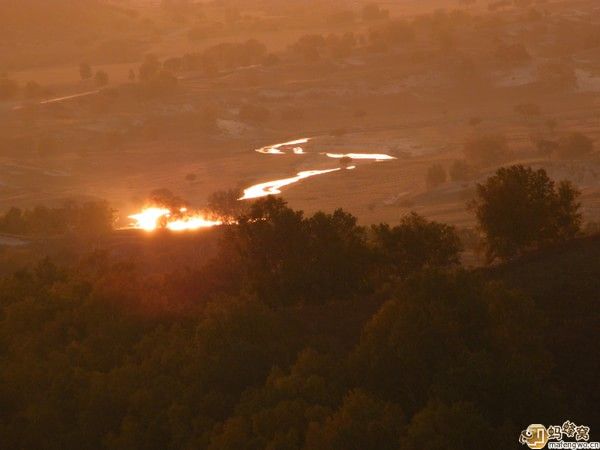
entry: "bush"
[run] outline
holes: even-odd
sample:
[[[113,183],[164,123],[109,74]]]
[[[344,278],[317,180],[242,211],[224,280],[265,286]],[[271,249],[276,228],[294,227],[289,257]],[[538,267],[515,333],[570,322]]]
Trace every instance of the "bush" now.
[[[446,182],[447,177],[446,172],[444,168],[441,164],[435,164],[430,166],[427,172],[426,177],[426,183],[428,188],[431,189],[435,188],[442,184]]]
[[[474,175],[474,170],[466,161],[462,160],[455,160],[452,164],[449,170],[449,174],[452,181],[457,182],[461,182],[468,181],[472,179]]]
[[[92,69],[89,63],[84,62],[80,64],[79,69],[80,78],[83,80],[87,80],[92,78],[93,74]]]
[[[342,167],[345,167],[349,166],[352,162],[353,161],[351,157],[347,156],[343,156],[345,157],[340,158],[339,162]]]
[[[574,132],[562,137],[558,142],[557,155],[559,158],[566,159],[578,159],[587,157],[594,151],[594,141],[590,138],[582,133],[578,132]]]
[[[321,35],[315,34],[313,35],[306,35],[302,36],[290,47],[292,51],[296,53],[308,62],[313,62],[319,60],[322,52],[326,46],[326,39]]]
[[[213,193],[209,196],[207,205],[210,211],[226,219],[233,220],[248,212],[248,207],[247,203],[239,201],[239,198],[244,194],[238,189],[228,189],[230,190],[218,191]]]
[[[97,71],[95,76],[94,79],[95,83],[98,87],[102,87],[106,86],[109,82],[109,77],[107,73],[104,71],[101,70]]]
[[[139,69],[139,80],[143,82],[147,82],[152,80],[158,75],[161,68],[161,65],[155,55],[146,55],[144,60]]]
[[[550,157],[558,151],[559,147],[559,143],[555,141],[547,139],[540,138],[540,139],[535,140],[535,145],[538,153],[542,156],[546,157]]]
[[[510,155],[507,141],[505,137],[501,135],[484,135],[470,139],[465,143],[463,151],[468,161],[480,166],[493,165],[506,160]]]

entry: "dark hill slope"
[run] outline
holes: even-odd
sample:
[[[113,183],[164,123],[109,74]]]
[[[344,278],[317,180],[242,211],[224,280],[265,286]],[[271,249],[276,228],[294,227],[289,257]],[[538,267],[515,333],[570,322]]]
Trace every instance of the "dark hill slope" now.
[[[545,250],[510,263],[484,270],[485,275],[493,280],[501,281],[508,286],[525,292],[532,298],[545,317],[546,341],[555,358],[556,366],[554,371],[558,383],[572,386],[571,392],[579,410],[572,413],[581,413],[583,421],[592,412],[600,399],[598,384],[598,367],[600,319],[599,303],[600,299],[600,234],[575,240],[560,246]],[[532,317],[532,322],[538,318]]]

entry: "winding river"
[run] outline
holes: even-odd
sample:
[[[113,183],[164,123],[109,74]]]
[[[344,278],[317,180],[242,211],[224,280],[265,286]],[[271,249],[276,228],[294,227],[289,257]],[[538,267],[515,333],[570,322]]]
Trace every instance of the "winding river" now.
[[[346,165],[344,166],[321,170],[315,169],[298,172],[295,176],[258,183],[245,189],[242,197],[238,200],[245,200],[258,198],[281,193],[282,188],[296,183],[307,178],[337,172],[343,170],[351,170],[357,167],[353,165]],[[309,143],[313,138],[302,138],[294,140],[263,147],[255,150],[256,152],[267,155],[306,155],[305,145]],[[327,152],[318,154],[328,158],[340,161],[343,159],[347,162],[359,160],[368,160],[377,162],[381,162],[395,160],[393,156],[381,153],[334,153]]]
[[[296,175],[279,179],[261,182],[245,189],[242,196],[239,200],[249,200],[272,195],[281,194],[283,188],[299,182],[308,178],[346,170],[353,170],[357,166],[349,164],[355,160],[368,160],[379,162],[392,160],[397,158],[386,154],[378,153],[318,153],[318,155],[331,159],[338,159],[338,166],[326,169],[317,169],[300,171]],[[129,228],[140,229],[150,232],[160,228],[176,231],[189,231],[221,225],[222,221],[207,217],[201,212],[188,211],[184,206],[176,212],[166,207],[160,207],[152,206],[144,209],[138,213],[128,216],[133,221]],[[302,138],[257,149],[256,152],[268,155],[306,155],[305,146],[312,138]]]

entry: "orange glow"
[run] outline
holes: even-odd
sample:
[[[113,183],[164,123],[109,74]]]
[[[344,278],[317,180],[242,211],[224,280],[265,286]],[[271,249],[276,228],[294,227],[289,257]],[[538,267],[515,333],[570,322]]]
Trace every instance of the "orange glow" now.
[[[128,216],[133,220],[131,227],[135,229],[139,229],[151,232],[161,228],[173,231],[190,231],[217,226],[224,223],[220,220],[213,220],[200,213],[189,213],[187,208],[180,208],[178,212],[174,213],[169,209],[162,207],[149,207],[136,214]]]
[[[195,230],[203,228],[208,228],[224,224],[222,221],[216,221],[207,219],[203,217],[197,216],[193,216],[191,217],[187,217],[183,219],[177,220],[172,221],[167,223],[166,227],[172,231],[184,231]]]
[[[131,227],[135,228],[142,229],[146,231],[153,231],[159,227],[160,219],[170,216],[170,210],[163,208],[152,207],[142,210],[140,213],[128,216],[130,219],[135,220]]]

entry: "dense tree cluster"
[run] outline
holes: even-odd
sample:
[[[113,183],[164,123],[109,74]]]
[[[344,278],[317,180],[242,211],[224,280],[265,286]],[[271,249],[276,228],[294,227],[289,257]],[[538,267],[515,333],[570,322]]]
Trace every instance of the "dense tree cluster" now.
[[[8,448],[206,449],[391,450],[466,448],[504,449],[514,447],[521,429],[535,419],[549,424],[566,411],[587,421],[595,405],[582,400],[594,373],[593,362],[577,356],[596,324],[590,312],[599,275],[597,266],[581,260],[571,268],[549,264],[536,271],[552,278],[552,286],[575,285],[577,309],[545,293],[536,283],[531,296],[501,282],[502,272],[468,272],[460,267],[461,244],[454,228],[410,214],[394,227],[384,224],[369,228],[358,226],[356,218],[341,210],[307,216],[288,207],[283,200],[270,197],[256,202],[234,222],[220,229],[216,254],[199,265],[173,268],[168,260],[159,272],[143,272],[128,261],[99,249],[62,269],[46,259],[32,267],[0,278],[0,441]],[[578,224],[574,191],[565,183],[556,188],[543,172],[517,166],[501,170],[480,187],[477,213],[484,226],[491,211],[499,215],[513,207],[520,214],[498,219],[500,224],[529,227],[540,243],[557,235],[566,240]],[[2,218],[2,225],[36,223],[39,217],[57,218],[57,214],[12,210]],[[104,208],[84,206],[62,208],[77,219]],[[554,331],[564,320],[577,324],[577,331],[566,338]],[[547,220],[542,228],[516,220],[534,220],[528,210]],[[564,371],[556,363],[564,359],[585,369]],[[215,203],[226,206],[235,193],[215,195]],[[597,260],[597,239],[586,246],[591,260]],[[169,191],[156,191],[154,197],[177,201]],[[587,267],[581,281],[578,267]],[[491,244],[497,237],[486,229]],[[517,276],[528,271],[515,266]]]
[[[34,269],[0,279],[0,399],[4,408],[0,421],[0,439],[9,448],[58,448],[163,449],[167,448],[246,449],[399,449],[438,448],[440,441],[461,449],[482,441],[490,449],[510,448],[523,425],[534,416],[545,422],[569,408],[572,391],[568,382],[552,377],[553,358],[541,325],[544,314],[528,298],[467,273],[423,272],[386,294],[387,300],[372,317],[355,314],[349,302],[324,304],[317,311],[321,315],[334,308],[323,328],[316,332],[307,307],[269,307],[259,298],[222,296],[191,313],[145,317],[128,309],[127,300],[102,289],[111,273],[124,271],[118,265],[105,271],[61,270],[46,261]],[[377,306],[377,296],[359,295],[357,301]],[[346,321],[353,316],[362,324],[362,333]],[[499,440],[485,440],[492,434]]]
[[[357,293],[370,291],[373,278],[385,273],[387,277],[404,277],[412,271],[425,267],[448,267],[458,260],[460,246],[453,227],[428,221],[416,215],[406,217],[400,226],[393,228],[383,224],[368,230],[357,225],[356,218],[339,209],[332,214],[319,213],[307,218],[299,211],[292,210],[281,200],[270,198],[255,203],[248,214],[241,217],[238,224],[227,229],[212,270],[221,274],[228,273],[228,277],[220,280],[229,290],[235,289],[256,295],[271,304],[323,303],[333,299],[342,299]]]
[[[188,53],[180,57],[168,58],[163,64],[164,69],[174,72],[183,71],[202,71],[209,75],[217,73],[218,71],[235,69],[241,67],[265,63],[267,60],[267,50],[265,44],[253,39],[242,42],[230,42],[213,45],[198,53]]]
[[[349,57],[358,45],[359,39],[353,32],[348,32],[340,35],[332,34],[327,35],[315,34],[306,35],[302,36],[289,47],[292,54],[299,57],[308,62],[314,62],[319,60],[323,57],[334,59]]]

